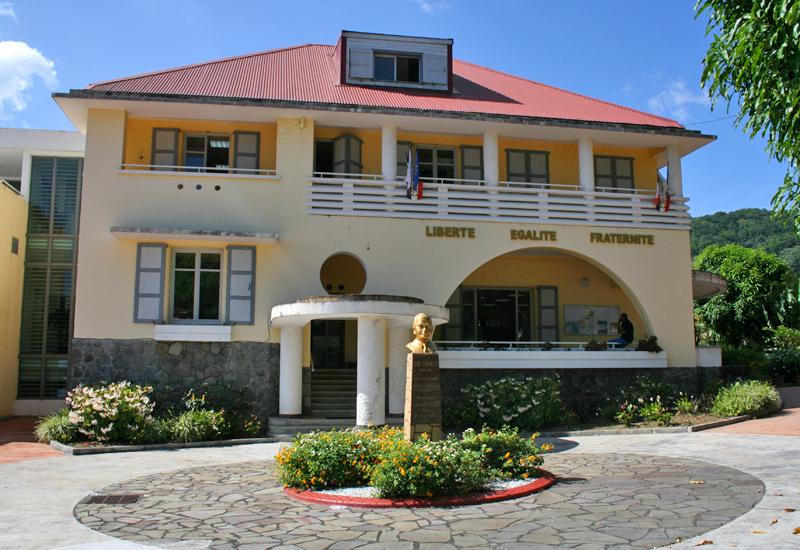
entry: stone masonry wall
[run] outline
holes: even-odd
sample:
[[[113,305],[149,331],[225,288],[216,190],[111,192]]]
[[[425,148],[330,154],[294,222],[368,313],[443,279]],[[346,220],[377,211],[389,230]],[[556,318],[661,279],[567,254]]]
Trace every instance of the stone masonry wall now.
[[[505,377],[523,377],[558,376],[561,383],[561,397],[566,407],[582,416],[593,414],[596,409],[602,405],[607,397],[615,398],[639,376],[646,376],[667,382],[677,391],[681,391],[690,395],[697,395],[703,380],[699,380],[700,373],[694,368],[622,369],[441,369],[442,397],[445,404],[458,400],[461,396],[460,389],[468,384],[476,384]]]
[[[72,350],[70,358],[70,387],[82,384],[127,380],[132,382],[186,388],[205,383],[213,385],[229,385],[243,391],[246,398],[252,403],[254,412],[263,420],[278,413],[279,344],[251,342],[210,343],[196,342],[159,342],[149,339],[126,340],[110,339],[90,339],[74,338],[72,344]]]

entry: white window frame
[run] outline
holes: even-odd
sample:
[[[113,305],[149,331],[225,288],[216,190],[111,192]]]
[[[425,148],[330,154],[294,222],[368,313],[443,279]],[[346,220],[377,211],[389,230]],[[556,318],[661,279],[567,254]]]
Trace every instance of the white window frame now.
[[[234,135],[225,132],[197,133],[193,133],[185,132],[182,144],[183,148],[182,153],[182,158],[183,166],[189,171],[217,173],[227,173],[231,171],[233,167],[233,157]],[[224,138],[228,139],[229,144],[228,151],[228,159],[227,168],[223,169],[210,167],[206,166],[207,162],[209,143],[209,138]],[[187,155],[190,151],[188,150],[188,140],[191,138],[203,138],[205,144],[203,152],[203,167],[189,167],[187,161]],[[200,151],[191,151],[195,155]]]
[[[373,57],[373,80],[380,82],[394,82],[402,84],[419,84],[423,83],[423,69],[422,64],[423,62],[422,55],[410,53],[400,53],[374,52]],[[399,81],[397,78],[397,58],[412,58],[418,60],[418,81]],[[393,60],[393,76],[392,80],[378,79],[375,73],[376,59],[378,58],[389,58]]]
[[[222,324],[225,289],[224,273],[226,269],[224,249],[204,248],[174,248],[171,253],[170,278],[170,303],[169,314],[170,322],[174,324],[213,325]],[[193,319],[180,319],[175,317],[174,312],[175,284],[175,275],[177,271],[194,271],[194,279]],[[200,290],[200,276],[202,272],[219,272],[218,319],[198,319],[199,310]],[[211,254],[216,254],[220,256],[220,268],[216,269],[200,268],[202,253]],[[193,269],[185,268],[177,268],[176,255],[179,253],[190,253],[195,254],[195,265]]]

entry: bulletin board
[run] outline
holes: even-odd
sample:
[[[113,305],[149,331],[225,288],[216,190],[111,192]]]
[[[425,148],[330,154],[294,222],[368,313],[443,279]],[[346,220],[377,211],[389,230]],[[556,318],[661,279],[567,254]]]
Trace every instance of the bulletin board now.
[[[564,305],[564,334],[571,336],[605,336],[618,334],[618,321],[620,313],[620,306],[597,306],[575,305]]]

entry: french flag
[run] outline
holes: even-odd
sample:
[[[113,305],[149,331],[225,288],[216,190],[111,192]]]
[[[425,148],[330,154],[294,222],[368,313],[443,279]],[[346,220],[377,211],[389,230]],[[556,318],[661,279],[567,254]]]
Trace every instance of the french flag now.
[[[406,185],[406,194],[408,199],[415,200],[420,200],[423,196],[423,183],[420,179],[418,152],[416,155],[416,160],[412,168],[411,156],[411,152],[409,149],[407,156],[407,169],[405,181]]]

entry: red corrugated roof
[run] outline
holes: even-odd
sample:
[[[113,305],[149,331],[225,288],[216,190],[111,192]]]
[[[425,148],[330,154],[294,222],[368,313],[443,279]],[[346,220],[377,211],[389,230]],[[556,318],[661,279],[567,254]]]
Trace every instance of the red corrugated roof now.
[[[679,128],[683,127],[676,121],[581,95],[459,60],[453,62],[453,93],[341,84],[333,53],[334,47],[325,45],[303,45],[203,63],[92,84],[88,88],[95,91],[141,94],[158,94],[265,100],[312,102],[382,108],[412,109],[462,113],[474,113]]]

